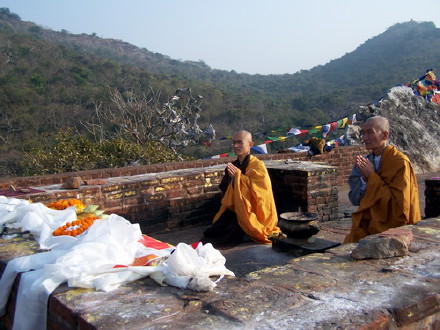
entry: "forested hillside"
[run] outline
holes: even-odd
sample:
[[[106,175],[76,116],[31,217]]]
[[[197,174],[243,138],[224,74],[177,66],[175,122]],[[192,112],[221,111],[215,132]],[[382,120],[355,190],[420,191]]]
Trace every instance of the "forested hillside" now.
[[[203,127],[211,123],[219,136],[227,136],[240,127],[254,132],[284,131],[292,126],[305,127],[339,119],[356,111],[360,105],[373,102],[383,96],[390,87],[413,80],[440,62],[440,30],[431,22],[418,23],[414,21],[396,24],[383,33],[368,40],[353,52],[327,64],[293,74],[277,75],[251,75],[212,69],[203,62],[183,62],[139,48],[119,40],[103,39],[93,35],[75,35],[66,31],[56,32],[22,20],[4,7],[0,12],[0,175],[23,175],[23,169],[19,163],[24,150],[47,143],[49,136],[62,129],[74,128],[73,131],[86,135],[90,133],[83,124],[96,114],[96,108],[112,110],[115,106],[110,91],[142,93],[157,92],[157,99],[165,102],[178,88],[189,87],[194,95],[202,96],[199,124]],[[199,157],[217,153],[216,142],[210,147],[203,146],[188,148],[182,151],[190,156]]]

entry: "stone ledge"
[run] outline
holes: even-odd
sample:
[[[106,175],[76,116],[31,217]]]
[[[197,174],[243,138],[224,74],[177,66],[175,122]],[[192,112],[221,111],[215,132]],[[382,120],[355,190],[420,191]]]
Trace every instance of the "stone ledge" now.
[[[254,329],[292,328],[299,329],[328,328],[359,329],[414,329],[427,328],[436,329],[440,324],[440,218],[424,220],[411,227],[414,238],[408,256],[383,259],[353,260],[350,255],[356,244],[347,244],[325,252],[292,259],[285,266],[275,266],[253,272],[242,278],[223,278],[213,292],[195,292],[169,287],[161,287],[147,278],[130,283],[108,293],[86,289],[70,288],[63,285],[54,292],[49,302],[48,328],[78,329],[105,328],[177,328]]]

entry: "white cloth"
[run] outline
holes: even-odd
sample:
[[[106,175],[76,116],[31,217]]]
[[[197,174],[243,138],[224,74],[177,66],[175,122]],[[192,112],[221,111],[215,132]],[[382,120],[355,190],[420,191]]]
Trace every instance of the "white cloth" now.
[[[0,316],[4,314],[11,287],[18,273],[23,271],[18,291],[14,322],[14,329],[42,329],[46,327],[47,301],[49,296],[59,285],[66,282],[71,287],[93,288],[105,291],[109,291],[125,283],[149,276],[162,285],[166,284],[199,291],[212,290],[216,284],[208,277],[213,276],[235,275],[225,266],[225,259],[218,250],[214,249],[211,244],[199,244],[196,249],[181,242],[175,247],[159,250],[146,247],[139,242],[142,235],[138,224],[132,224],[127,220],[115,214],[111,214],[108,219],[98,220],[85,232],[77,237],[63,236],[54,237],[51,232],[68,221],[76,220],[76,213],[74,207],[62,211],[52,210],[39,203],[32,204],[9,201],[5,224],[31,231],[43,249],[52,248],[49,251],[17,258],[9,262],[0,280]],[[130,266],[136,257],[148,255],[155,254],[163,260],[158,266]],[[126,265],[127,267],[113,267],[116,265]]]
[[[55,249],[59,246],[75,243],[78,239],[77,237],[67,236],[52,236],[53,231],[67,222],[73,221],[77,219],[76,214],[76,208],[73,206],[63,210],[54,210],[47,207],[41,203],[32,203],[34,204],[15,202],[19,199],[12,199],[9,203],[0,204],[5,206],[0,212],[1,219],[0,223],[13,228],[20,228],[24,231],[29,231],[34,237],[39,244],[41,249]]]
[[[0,225],[2,225],[6,223],[6,222],[10,222],[10,217],[14,215],[11,212],[15,210],[19,204],[29,204],[29,202],[24,200],[13,198],[8,198],[4,196],[0,196]]]
[[[299,145],[287,148],[289,149],[287,150],[289,150],[296,153],[299,152],[306,152],[310,150],[310,146],[304,146],[301,144],[299,144]]]

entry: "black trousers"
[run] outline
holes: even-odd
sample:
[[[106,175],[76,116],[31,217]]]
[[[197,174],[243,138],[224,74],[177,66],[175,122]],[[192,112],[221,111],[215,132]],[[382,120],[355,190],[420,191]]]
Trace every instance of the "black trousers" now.
[[[227,209],[220,217],[212,226],[206,229],[201,240],[203,244],[210,243],[217,249],[228,249],[233,247],[241,243],[243,239],[246,234],[240,226],[235,213]]]

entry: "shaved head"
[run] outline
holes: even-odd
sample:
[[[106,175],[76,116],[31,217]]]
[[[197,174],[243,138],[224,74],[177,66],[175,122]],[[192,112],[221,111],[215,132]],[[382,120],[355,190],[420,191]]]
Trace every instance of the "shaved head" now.
[[[362,139],[365,144],[365,146],[368,150],[372,150],[376,156],[381,155],[388,143],[389,133],[389,122],[386,118],[379,116],[375,116],[367,119],[364,124],[361,133],[362,135]]]
[[[366,124],[370,122],[375,128],[379,129],[383,132],[389,132],[390,130],[389,122],[387,118],[380,116],[375,116],[367,119],[365,123]]]
[[[239,136],[241,137],[243,141],[252,142],[252,134],[249,132],[245,130],[241,130],[234,134],[234,136]]]
[[[252,140],[252,135],[249,131],[241,130],[236,133],[235,133],[233,137],[232,144],[234,152],[238,157],[238,158],[241,162],[249,153],[250,155],[250,149],[254,144]]]

